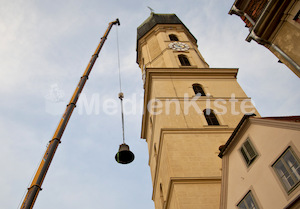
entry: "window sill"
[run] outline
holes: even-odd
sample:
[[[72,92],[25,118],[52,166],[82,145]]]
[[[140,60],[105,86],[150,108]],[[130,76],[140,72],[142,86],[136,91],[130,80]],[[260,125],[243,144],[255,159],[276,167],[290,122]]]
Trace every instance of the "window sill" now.
[[[294,192],[299,185],[300,185],[300,181],[298,181],[293,187],[288,190],[286,190],[288,195],[289,195]]]
[[[228,125],[203,125],[203,127],[208,128],[228,128]]]
[[[187,66],[183,66],[181,65],[178,67],[183,68],[197,68],[197,66],[195,65]]]

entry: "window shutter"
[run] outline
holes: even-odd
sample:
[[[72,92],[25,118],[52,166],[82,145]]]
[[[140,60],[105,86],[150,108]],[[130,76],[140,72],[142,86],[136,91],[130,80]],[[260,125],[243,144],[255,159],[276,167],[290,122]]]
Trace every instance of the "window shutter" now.
[[[241,154],[242,154],[245,161],[248,166],[253,162],[257,155],[257,153],[254,148],[249,139],[247,139],[243,144],[241,148],[240,147]]]
[[[256,155],[256,153],[248,140],[244,143],[244,146],[247,151],[247,152],[249,155],[250,160],[252,160]]]
[[[248,166],[250,161],[247,155],[244,147],[242,147],[241,150],[241,152],[247,164]]]

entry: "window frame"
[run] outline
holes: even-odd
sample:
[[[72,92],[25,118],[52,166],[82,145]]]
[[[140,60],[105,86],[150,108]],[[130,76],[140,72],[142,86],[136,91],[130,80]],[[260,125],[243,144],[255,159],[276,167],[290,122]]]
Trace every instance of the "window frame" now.
[[[291,146],[289,146],[276,160],[272,165],[272,168],[281,184],[284,189],[288,195],[294,191],[300,184],[300,176],[298,180],[296,175],[300,175],[300,174],[295,174],[284,158],[287,154],[289,152],[294,159],[298,165],[298,166],[295,170],[296,173],[299,168],[300,170],[300,162],[299,158],[293,150]],[[284,175],[281,176],[276,166],[280,161],[284,167],[290,176],[287,177]],[[292,180],[295,182],[292,186],[288,180],[289,177],[293,179]],[[287,184],[288,183],[290,187],[288,188],[283,179],[284,177]],[[295,164],[292,165],[292,166],[293,167]]]
[[[240,208],[240,206],[243,202],[245,206],[247,209],[252,209],[253,207],[250,208],[248,205],[247,201],[246,200],[247,197],[250,197],[251,199],[251,201],[254,205],[255,209],[259,209],[259,207],[256,200],[255,201],[254,195],[253,195],[251,190],[250,189],[247,193],[237,205],[236,204],[237,208],[241,209]]]
[[[258,156],[258,153],[254,146],[249,137],[246,137],[248,138],[244,141],[239,150],[241,155],[242,155],[243,159],[246,164],[248,168],[255,160]],[[250,147],[246,146],[246,143],[248,143]],[[251,152],[253,152],[254,155],[252,156]],[[247,149],[249,148],[253,149],[251,150]],[[246,158],[247,156],[247,160]]]

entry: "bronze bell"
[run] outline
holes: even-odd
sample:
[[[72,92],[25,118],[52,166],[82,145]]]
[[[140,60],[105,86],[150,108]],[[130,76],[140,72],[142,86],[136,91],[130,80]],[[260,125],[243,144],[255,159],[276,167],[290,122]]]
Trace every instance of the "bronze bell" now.
[[[129,150],[129,146],[126,144],[124,143],[120,145],[118,153],[115,155],[115,159],[118,163],[125,164],[131,163],[134,159],[134,154]]]

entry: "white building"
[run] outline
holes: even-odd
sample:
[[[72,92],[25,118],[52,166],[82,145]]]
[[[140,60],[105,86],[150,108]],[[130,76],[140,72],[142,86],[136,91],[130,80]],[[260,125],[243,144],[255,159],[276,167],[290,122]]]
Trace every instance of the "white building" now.
[[[219,157],[222,157],[222,176],[221,199],[220,209],[231,209],[235,208],[248,209],[300,209],[300,125],[300,116],[282,117],[266,117],[244,116],[231,136],[225,145],[221,147]]]

